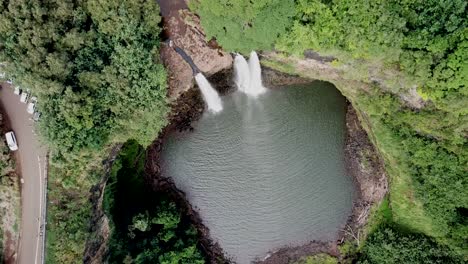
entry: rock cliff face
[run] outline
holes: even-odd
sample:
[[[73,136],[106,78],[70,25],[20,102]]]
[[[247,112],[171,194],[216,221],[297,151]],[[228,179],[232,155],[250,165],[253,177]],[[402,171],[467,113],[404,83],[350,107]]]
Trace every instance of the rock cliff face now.
[[[91,218],[90,229],[89,231],[91,235],[88,238],[86,242],[85,251],[83,257],[83,263],[90,264],[96,264],[103,263],[106,257],[107,251],[107,243],[110,237],[109,218],[104,214],[103,203],[104,192],[106,185],[112,166],[120,151],[122,144],[116,144],[111,150],[108,158],[102,162],[103,166],[102,170],[103,174],[100,183],[92,187],[91,191],[90,201],[93,206],[93,213]]]
[[[206,41],[206,35],[201,27],[199,18],[183,6],[183,4],[166,7],[162,7],[164,30],[166,37],[173,41],[175,45],[183,49],[193,60],[196,65],[205,75],[210,76],[217,72],[224,70],[231,67],[233,61],[231,55],[223,51],[211,43]],[[186,91],[194,85],[191,67],[166,43],[163,43],[161,50],[161,58],[169,73],[169,98],[176,99],[181,93]]]

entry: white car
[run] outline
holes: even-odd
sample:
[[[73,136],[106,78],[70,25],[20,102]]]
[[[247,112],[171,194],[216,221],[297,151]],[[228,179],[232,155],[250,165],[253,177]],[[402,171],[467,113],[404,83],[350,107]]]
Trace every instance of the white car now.
[[[11,131],[5,134],[5,135],[9,149],[12,151],[14,151],[18,150],[18,147],[15,135],[13,131]]]
[[[29,97],[29,96],[28,92],[24,92],[21,94],[20,101],[20,102],[25,103],[26,103]]]
[[[14,94],[16,95],[20,95],[21,94],[21,90],[19,86],[16,86],[14,89]]]
[[[37,101],[37,97],[32,97],[27,107],[27,111],[29,114],[33,114],[35,110],[35,105]]]
[[[39,119],[41,114],[39,114],[41,113],[36,111],[33,116],[33,120],[37,122]]]
[[[6,82],[10,85],[13,83],[11,79],[8,79]]]

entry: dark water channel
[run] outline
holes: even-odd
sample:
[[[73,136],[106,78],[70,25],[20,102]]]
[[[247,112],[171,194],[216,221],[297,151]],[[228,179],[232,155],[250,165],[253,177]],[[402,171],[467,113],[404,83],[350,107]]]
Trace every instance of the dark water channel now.
[[[345,132],[345,99],[332,85],[320,82],[306,85],[289,87],[269,91],[255,100],[243,94],[236,93],[223,97],[224,110],[216,115],[205,113],[199,122],[194,124],[194,133],[173,133],[165,143],[162,155],[163,174],[173,178],[178,188],[185,191],[191,204],[196,207],[215,240],[219,242],[222,248],[240,264],[248,263],[256,258],[262,259],[268,252],[287,245],[296,245],[313,240],[326,240],[333,239],[351,211],[354,189],[351,178],[345,172],[343,147]]]

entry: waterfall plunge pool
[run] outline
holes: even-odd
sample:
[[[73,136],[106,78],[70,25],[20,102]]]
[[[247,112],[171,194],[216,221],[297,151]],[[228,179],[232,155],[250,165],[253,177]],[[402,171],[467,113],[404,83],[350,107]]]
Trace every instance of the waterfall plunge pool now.
[[[314,240],[333,240],[343,226],[352,209],[354,188],[351,177],[346,175],[344,160],[345,114],[346,104],[344,98],[333,85],[321,82],[314,82],[307,85],[299,85],[270,90],[256,98],[249,97],[242,93],[236,92],[223,97],[224,110],[216,114],[206,112],[199,121],[193,123],[194,132],[175,132],[167,137],[161,153],[161,163],[163,175],[172,178],[178,188],[185,192],[189,201],[198,212],[211,233],[211,237],[220,244],[224,251],[239,264],[249,263],[256,259],[262,259],[269,252],[285,246],[302,244]]]

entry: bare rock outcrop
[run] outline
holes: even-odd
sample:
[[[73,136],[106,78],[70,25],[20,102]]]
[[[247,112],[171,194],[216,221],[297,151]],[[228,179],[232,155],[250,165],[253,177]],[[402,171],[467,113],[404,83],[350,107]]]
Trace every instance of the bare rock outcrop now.
[[[372,207],[379,204],[385,196],[388,190],[388,183],[386,173],[385,173],[383,160],[374,146],[371,142],[367,133],[363,128],[357,112],[350,103],[347,110],[346,119],[347,134],[345,148],[345,158],[347,170],[353,178],[357,188],[358,196],[354,202],[353,211],[344,230],[345,236],[348,240],[353,240],[359,243],[360,236],[365,235],[362,230],[368,221]]]
[[[220,71],[230,68],[233,60],[229,53],[222,51],[217,45],[213,45],[213,41],[207,42],[205,34],[200,24],[199,18],[194,14],[184,7],[180,9],[175,9],[164,12],[163,22],[165,35],[189,55],[197,66],[205,75],[210,76]],[[169,97],[174,100],[182,93],[186,91],[194,85],[192,71],[189,65],[168,45],[164,43],[161,48],[161,58],[169,72]]]

